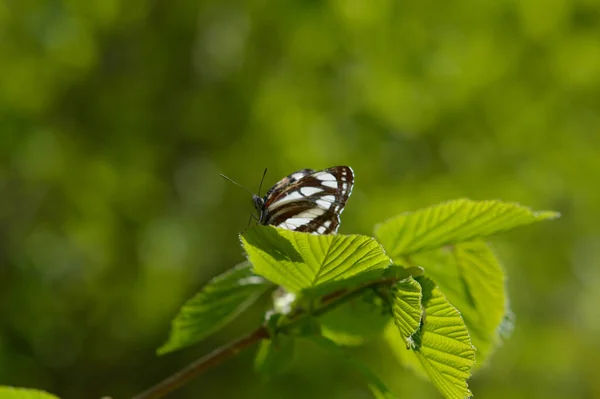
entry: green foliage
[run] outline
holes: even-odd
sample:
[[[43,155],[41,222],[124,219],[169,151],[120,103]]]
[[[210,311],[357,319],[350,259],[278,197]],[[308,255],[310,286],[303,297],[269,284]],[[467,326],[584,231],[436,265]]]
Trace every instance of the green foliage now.
[[[242,242],[256,273],[294,293],[304,292],[316,295],[355,283],[362,279],[367,279],[391,264],[382,247],[373,238],[357,235],[328,235],[322,236],[300,233],[268,226],[257,226],[246,231],[242,236]]]
[[[270,339],[262,341],[255,357],[255,370],[263,375],[267,378],[283,373],[291,363],[294,355],[295,339],[289,335],[279,334]]]
[[[343,348],[339,346],[334,342],[322,336],[311,336],[309,339],[334,354],[340,356],[345,359],[347,363],[360,372],[364,376],[371,391],[376,399],[394,399],[396,397],[370,368],[363,363],[350,356]]]
[[[417,280],[422,288],[423,296],[422,303],[424,310],[424,315],[420,328],[413,336],[414,348],[412,352],[417,359],[430,380],[447,399],[460,399],[471,396],[466,382],[471,374],[471,370],[475,362],[475,349],[471,343],[469,333],[460,313],[446,298],[433,281],[425,277],[418,277]]]
[[[164,353],[193,343],[219,328],[251,303],[272,283],[279,286],[273,297],[274,304],[265,324],[271,339],[262,342],[255,361],[255,368],[264,375],[269,376],[282,372],[292,359],[294,337],[308,337],[322,346],[344,352],[333,342],[358,344],[370,335],[384,331],[386,325],[395,325],[394,331],[386,328],[385,337],[401,361],[431,381],[447,399],[470,397],[467,381],[473,371],[478,347],[478,360],[482,365],[499,342],[499,330],[507,312],[503,270],[490,248],[481,238],[537,221],[558,217],[554,212],[535,212],[519,205],[497,201],[472,201],[463,199],[401,215],[377,226],[377,236],[403,266],[393,265],[380,244],[372,238],[358,235],[315,235],[260,225],[247,230],[240,237],[249,261],[214,279],[193,299],[184,306],[174,323],[170,341],[158,351]],[[391,397],[389,390],[367,369],[349,360],[365,374],[376,397]]]
[[[233,319],[249,306],[272,285],[261,277],[254,274],[248,262],[244,262],[211,280],[199,293],[184,305],[173,322],[171,333],[167,342],[158,350],[158,354],[164,354],[193,344],[218,330]]]
[[[343,217],[341,232],[368,234],[374,222],[453,197],[503,198],[543,209],[561,210],[566,217],[557,222],[493,238],[493,247],[506,269],[518,326],[514,337],[478,376],[476,396],[488,399],[519,398],[585,399],[600,396],[597,374],[600,289],[600,186],[594,182],[600,174],[600,53],[598,49],[600,2],[592,0],[526,1],[294,1],[288,2],[196,0],[161,2],[146,0],[102,0],[78,1],[0,1],[0,321],[0,383],[49,387],[63,398],[125,397],[154,383],[152,376],[166,376],[193,354],[183,350],[157,361],[154,346],[189,293],[242,258],[235,234],[244,229],[251,206],[247,193],[220,180],[221,172],[254,189],[265,166],[269,168],[264,187],[298,168],[351,164],[358,180]],[[207,385],[224,397],[251,397],[336,399],[348,397],[349,376],[325,358],[317,359],[327,372],[314,373],[315,355],[305,354],[307,361],[268,387],[248,383],[247,362],[232,362],[211,372],[174,397],[192,399]],[[405,397],[428,399],[440,397],[406,375],[397,375],[394,359],[382,359],[375,351],[364,354]],[[262,319],[261,308],[253,305],[244,321]],[[427,271],[452,303],[452,292]],[[297,374],[312,373],[299,390]],[[244,333],[245,322],[235,324],[233,334]],[[333,374],[340,388],[331,387]]]
[[[10,387],[4,386],[0,386],[0,399],[58,399],[58,397],[48,393],[39,390],[23,388]]]
[[[401,336],[407,343],[407,348],[414,348],[414,343],[412,337],[418,330],[422,316],[422,290],[420,284],[410,276],[409,278],[397,282],[392,288],[393,306],[393,312],[395,324],[397,325]]]
[[[322,335],[342,346],[353,346],[365,344],[369,341],[380,338],[382,332],[389,321],[390,313],[389,308],[380,294],[378,288],[369,289],[359,297],[354,298],[346,303],[342,304],[319,318],[322,325]]]
[[[535,212],[528,208],[517,204],[498,201],[474,201],[466,199],[458,199],[413,212],[407,212],[378,225],[375,229],[375,234],[393,260],[398,261],[403,257],[457,243],[485,237],[538,221],[557,218],[559,213],[548,211]]]
[[[558,217],[556,212],[535,212],[520,205],[498,201],[475,201],[460,199],[413,212],[405,213],[377,226],[376,234],[395,261],[403,261],[424,267],[425,273],[433,278],[450,302],[459,309],[470,333],[472,341],[477,350],[477,367],[484,365],[490,354],[499,343],[498,331],[507,311],[504,282],[505,278],[502,268],[487,244],[480,240],[470,241],[538,221]]]
[[[444,294],[453,305],[459,309],[468,329],[473,343],[476,348],[477,367],[484,365],[494,348],[500,343],[498,331],[507,311],[507,299],[505,291],[505,276],[498,260],[487,243],[478,240],[458,244],[450,247],[415,255],[411,260],[427,269],[427,275],[434,279]]]

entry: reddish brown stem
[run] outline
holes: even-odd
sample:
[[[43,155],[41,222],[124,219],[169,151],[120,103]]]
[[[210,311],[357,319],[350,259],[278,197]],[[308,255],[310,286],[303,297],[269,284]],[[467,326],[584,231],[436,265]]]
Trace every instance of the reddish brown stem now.
[[[188,365],[184,368],[146,391],[134,397],[133,399],[157,399],[165,396],[205,371],[210,368],[235,355],[244,349],[261,341],[269,337],[269,333],[265,327],[261,326],[252,332],[224,346],[219,348]]]
[[[207,355],[195,361],[176,373],[144,392],[134,397],[133,399],[157,399],[162,398],[176,389],[185,384],[208,369],[218,364],[224,360],[236,355],[242,350],[261,341],[270,337],[269,332],[265,326],[261,326],[250,333],[222,347],[216,349]],[[303,311],[301,311],[290,318],[288,323],[277,330],[280,332],[286,332],[293,328],[297,323],[302,322],[303,316],[310,316],[317,317],[327,312],[345,302],[361,294],[364,289],[383,284],[391,284],[399,279],[396,277],[387,277],[364,284],[353,290],[343,289],[324,296],[320,308],[314,310],[309,314]]]

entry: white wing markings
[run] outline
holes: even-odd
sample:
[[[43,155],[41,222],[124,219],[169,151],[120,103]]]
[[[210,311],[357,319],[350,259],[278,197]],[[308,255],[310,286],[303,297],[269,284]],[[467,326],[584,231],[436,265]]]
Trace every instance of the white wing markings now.
[[[311,196],[320,192],[324,191],[325,190],[316,187],[312,187],[308,186],[307,187],[303,187],[300,189],[300,193],[305,196]]]

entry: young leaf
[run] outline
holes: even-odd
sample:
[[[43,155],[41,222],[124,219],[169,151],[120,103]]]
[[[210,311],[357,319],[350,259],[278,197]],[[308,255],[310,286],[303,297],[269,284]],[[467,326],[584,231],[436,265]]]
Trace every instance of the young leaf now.
[[[267,378],[284,372],[291,363],[294,355],[294,348],[295,338],[288,335],[280,334],[271,339],[262,341],[255,358],[255,369]]]
[[[412,261],[424,267],[429,275],[434,279],[444,294],[453,305],[459,309],[469,331],[473,345],[477,348],[477,367],[482,366],[499,342],[498,330],[507,312],[503,270],[494,254],[485,242],[478,240],[458,244],[452,247],[418,254],[412,257]]]
[[[416,277],[422,288],[422,302],[425,314],[422,320],[420,329],[413,335],[414,347],[411,352],[415,355],[428,378],[447,399],[462,399],[472,396],[466,381],[471,376],[471,370],[475,361],[475,350],[471,343],[468,331],[458,311],[448,301],[433,281],[425,277]]]
[[[391,318],[389,302],[385,302],[379,294],[373,290],[369,289],[359,297],[353,299],[335,308],[329,312],[319,317],[322,327],[322,335],[330,339],[339,345],[348,346],[362,345],[366,341],[374,339],[379,339],[384,329]]]
[[[392,290],[393,303],[392,307],[395,323],[399,330],[401,336],[407,344],[407,347],[413,347],[412,335],[418,330],[422,315],[421,300],[422,302],[422,293],[420,284],[411,277],[396,283]]]
[[[528,208],[515,203],[510,203],[499,201],[474,201],[466,199],[459,199],[416,211],[402,214],[376,226],[375,234],[390,256],[397,262],[403,256],[438,248],[443,246],[485,237],[538,221],[557,218],[559,213],[548,211],[535,212]]]
[[[58,397],[54,395],[41,391],[33,389],[23,388],[10,387],[6,386],[0,386],[0,398],[5,399],[58,399]]]
[[[184,305],[172,323],[172,327],[169,339],[157,352],[163,354],[185,347],[197,342],[221,328],[253,303],[268,288],[273,286],[263,278],[254,274],[248,262],[244,262],[214,278],[195,296]]]
[[[374,372],[369,369],[365,364],[353,358],[342,348],[332,341],[322,336],[314,336],[309,338],[320,346],[342,357],[357,370],[361,372],[367,380],[368,386],[376,399],[394,399],[396,397],[377,376]]]
[[[294,293],[309,291],[315,295],[356,282],[356,278],[370,272],[376,272],[389,266],[391,262],[381,247],[373,238],[359,235],[316,235],[275,228],[271,226],[257,226],[242,233],[241,240],[256,273]]]
[[[394,320],[388,324],[384,330],[383,337],[389,346],[394,356],[398,359],[399,363],[415,372],[420,377],[426,380],[430,379],[425,371],[419,360],[413,351],[414,347],[407,347],[405,340],[399,338],[398,334],[399,332]]]
[[[369,281],[388,281],[391,285],[373,286],[364,292],[359,298],[355,298],[318,318],[322,324],[322,335],[343,346],[354,346],[361,345],[372,338],[380,338],[382,333],[393,316],[393,288],[390,281],[402,281],[410,279],[419,291],[418,303],[416,305],[418,309],[419,315],[412,316],[417,319],[413,332],[418,328],[421,313],[420,302],[420,286],[412,278],[423,274],[423,269],[419,267],[405,267],[398,265],[391,265],[379,274],[378,278],[373,278]]]

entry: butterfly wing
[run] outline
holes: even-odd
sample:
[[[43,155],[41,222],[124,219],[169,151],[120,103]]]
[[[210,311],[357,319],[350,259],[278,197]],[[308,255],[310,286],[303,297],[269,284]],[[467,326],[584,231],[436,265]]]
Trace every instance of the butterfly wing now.
[[[340,215],[353,189],[354,175],[352,169],[347,166],[338,166],[315,172],[307,169],[296,172],[278,182],[266,195],[260,223],[286,228],[291,230],[319,234],[328,234],[337,232],[340,222]]]
[[[304,177],[309,175],[315,173],[315,171],[311,169],[301,169],[289,175],[282,179],[278,182],[269,190],[265,196],[265,203],[271,198],[277,197],[284,193],[287,188],[298,181]]]

